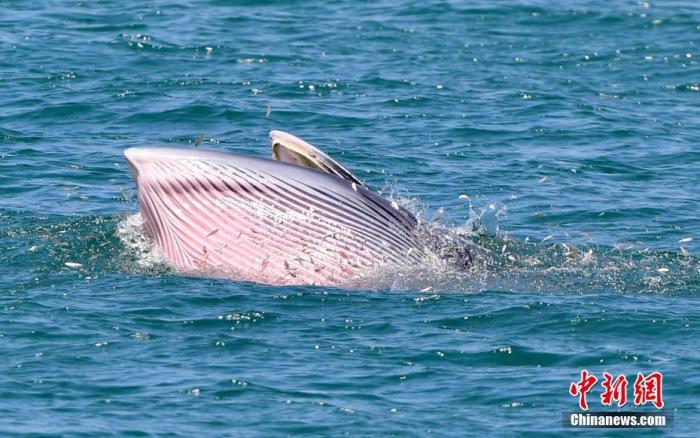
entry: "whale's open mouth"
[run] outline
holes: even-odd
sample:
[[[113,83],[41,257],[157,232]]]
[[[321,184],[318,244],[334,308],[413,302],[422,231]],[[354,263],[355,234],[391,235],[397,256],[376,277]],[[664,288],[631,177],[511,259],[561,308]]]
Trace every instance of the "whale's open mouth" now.
[[[272,284],[339,284],[372,268],[389,265],[405,266],[418,263],[425,255],[414,230],[416,223],[411,215],[364,187],[361,182],[338,175],[336,167],[322,155],[313,156],[323,168],[229,153],[192,149],[148,147],[126,149],[125,155],[138,186],[141,211],[146,231],[171,264],[185,272],[209,274]],[[290,151],[289,142],[278,141],[278,151]]]

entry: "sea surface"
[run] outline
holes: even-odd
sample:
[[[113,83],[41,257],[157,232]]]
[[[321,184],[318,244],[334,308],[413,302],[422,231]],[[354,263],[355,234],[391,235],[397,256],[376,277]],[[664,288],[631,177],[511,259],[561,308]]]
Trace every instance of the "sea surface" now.
[[[3,0],[0,5],[0,435],[237,436],[331,435],[466,436],[567,433],[562,415],[580,408],[568,390],[584,368],[602,380],[603,371],[629,379],[627,412],[657,411],[632,403],[636,373],[663,372],[663,411],[674,418],[669,436],[700,436],[700,3],[694,0],[370,1],[97,1]],[[178,275],[158,259],[141,227],[136,190],[123,157],[124,148],[140,145],[175,145],[270,156],[267,134],[272,128],[292,132],[325,150],[366,181],[428,221],[465,233],[493,252],[490,260],[468,275],[427,268],[407,276],[389,272],[364,288],[280,287]],[[591,410],[616,410],[600,405],[601,382],[587,395]]]

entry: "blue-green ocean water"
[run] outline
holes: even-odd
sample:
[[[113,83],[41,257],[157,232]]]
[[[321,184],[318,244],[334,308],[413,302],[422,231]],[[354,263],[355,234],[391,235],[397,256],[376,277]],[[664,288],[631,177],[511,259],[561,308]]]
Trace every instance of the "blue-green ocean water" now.
[[[630,378],[628,411],[655,410],[632,405],[632,383],[637,372],[663,372],[665,411],[674,415],[673,436],[697,436],[700,426],[700,222],[698,218],[700,175],[700,6],[695,0],[635,1],[404,1],[340,2],[187,0],[171,1],[2,1],[0,13],[0,434],[260,435],[319,434],[471,435],[563,432],[562,413],[579,409],[567,390],[584,367],[601,378],[604,370]],[[208,148],[269,156],[268,130],[288,130],[323,148],[365,179],[429,219],[475,234],[473,238],[492,250],[495,258],[470,277],[431,270],[408,278],[388,275],[368,290],[270,286],[178,276],[152,259],[140,228],[135,190],[121,153],[127,146],[157,144]],[[589,395],[589,403],[600,411],[599,386]]]

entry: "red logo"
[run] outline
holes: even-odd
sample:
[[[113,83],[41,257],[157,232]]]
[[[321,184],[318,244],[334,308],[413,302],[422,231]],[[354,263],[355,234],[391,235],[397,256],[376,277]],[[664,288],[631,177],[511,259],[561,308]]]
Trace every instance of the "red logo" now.
[[[663,408],[664,404],[662,396],[662,375],[658,370],[645,376],[639,372],[634,383],[634,404],[639,406],[651,403],[658,409]],[[628,382],[626,377],[622,374],[613,379],[613,375],[605,372],[601,384],[604,390],[600,396],[601,404],[605,406],[612,406],[613,402],[616,402],[618,407],[624,406],[627,402],[627,390]],[[587,393],[596,385],[599,379],[583,368],[579,381],[571,383],[569,390],[570,396],[578,396],[579,400],[579,405],[582,410],[588,410],[588,405],[586,397]]]
[[[662,374],[659,372],[653,372],[644,377],[641,373],[638,373],[634,385],[634,401],[635,405],[644,405],[649,402],[653,403],[656,408],[659,409],[663,408],[664,404],[662,397]]]
[[[602,384],[604,391],[601,395],[601,403],[607,406],[611,406],[613,401],[617,401],[617,406],[621,407],[625,405],[627,401],[627,387],[628,383],[626,377],[623,375],[619,375],[613,382],[613,376],[607,372],[603,374],[604,379]]]
[[[579,396],[579,405],[582,410],[588,410],[588,405],[586,399],[586,395],[594,386],[598,379],[594,375],[589,375],[588,371],[584,369],[581,372],[581,380],[570,385],[569,392],[572,396]]]

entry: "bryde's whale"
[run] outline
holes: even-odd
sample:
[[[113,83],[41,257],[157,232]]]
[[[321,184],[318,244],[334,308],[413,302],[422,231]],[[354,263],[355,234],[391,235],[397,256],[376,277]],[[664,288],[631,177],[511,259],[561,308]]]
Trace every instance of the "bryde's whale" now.
[[[277,285],[338,285],[373,269],[389,267],[410,268],[437,256],[455,266],[466,268],[472,264],[472,254],[480,248],[466,240],[458,242],[425,230],[410,212],[376,193],[343,166],[312,145],[288,133],[272,130],[270,137],[274,160],[226,152],[165,147],[139,147],[126,149],[124,153],[138,188],[140,210],[146,232],[170,264],[183,273],[223,277]]]

